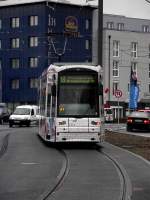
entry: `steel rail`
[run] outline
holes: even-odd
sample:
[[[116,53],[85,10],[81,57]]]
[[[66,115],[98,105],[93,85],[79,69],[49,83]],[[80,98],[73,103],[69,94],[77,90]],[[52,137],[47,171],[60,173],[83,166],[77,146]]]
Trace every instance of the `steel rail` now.
[[[97,146],[96,150],[100,153],[102,154],[110,160],[116,168],[119,175],[121,186],[120,195],[118,199],[119,200],[131,200],[132,193],[131,188],[131,183],[127,173],[123,166],[113,157],[109,154],[104,151],[104,148],[103,151],[100,147],[99,145],[99,147]]]
[[[0,158],[4,155],[7,150],[9,137],[10,134],[6,134],[8,135],[5,135],[2,141],[2,145],[0,149]]]
[[[54,181],[54,184],[53,185],[48,187],[44,192],[44,193],[37,198],[37,200],[45,200],[49,199],[51,195],[59,189],[59,187],[61,187],[64,181],[68,174],[69,170],[69,161],[67,155],[65,151],[61,149],[57,149],[63,157],[63,162],[62,167],[59,174]]]

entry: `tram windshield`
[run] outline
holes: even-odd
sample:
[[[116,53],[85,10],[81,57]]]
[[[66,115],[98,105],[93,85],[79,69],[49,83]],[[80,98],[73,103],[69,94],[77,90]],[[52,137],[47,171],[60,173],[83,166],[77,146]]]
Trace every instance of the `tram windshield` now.
[[[95,74],[85,74],[81,75],[77,74],[64,74],[66,75],[61,75],[59,79],[58,102],[58,116],[65,117],[69,116],[70,117],[86,117],[90,116],[92,117],[96,117],[99,115],[98,94],[98,82],[97,75]]]

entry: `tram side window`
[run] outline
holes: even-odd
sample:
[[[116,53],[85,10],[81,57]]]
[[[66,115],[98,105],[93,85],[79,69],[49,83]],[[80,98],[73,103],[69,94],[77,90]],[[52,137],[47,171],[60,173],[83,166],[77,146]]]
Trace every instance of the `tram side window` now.
[[[51,88],[51,93],[52,97],[51,101],[52,99],[51,106],[51,116],[54,117],[56,116],[56,84],[54,83]]]
[[[45,107],[46,93],[46,88],[42,88],[41,91],[41,98],[40,105],[41,115],[43,115],[44,117],[45,113]]]
[[[51,102],[51,93],[48,93],[47,104],[47,116],[50,116]]]
[[[100,105],[100,114],[103,115],[104,115],[104,108],[103,103],[104,105],[103,92],[103,85],[100,81],[99,86],[99,95],[100,99],[99,97],[100,103],[99,101]]]

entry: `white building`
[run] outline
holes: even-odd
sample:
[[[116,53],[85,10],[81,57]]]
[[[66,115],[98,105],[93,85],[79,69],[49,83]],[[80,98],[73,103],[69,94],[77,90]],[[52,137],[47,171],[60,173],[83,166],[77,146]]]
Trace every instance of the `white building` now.
[[[103,56],[104,78],[104,85],[105,89],[109,87],[109,91],[105,96],[105,101],[110,103],[113,107],[118,105],[118,100],[114,94],[116,89],[120,89],[122,92],[122,97],[119,98],[119,103],[122,107],[122,111],[124,111],[123,115],[125,114],[125,110],[128,108],[129,96],[129,91],[130,75],[131,67],[136,72],[140,91],[138,107],[150,107],[150,20],[145,19],[129,18],[124,16],[104,14],[103,21]]]

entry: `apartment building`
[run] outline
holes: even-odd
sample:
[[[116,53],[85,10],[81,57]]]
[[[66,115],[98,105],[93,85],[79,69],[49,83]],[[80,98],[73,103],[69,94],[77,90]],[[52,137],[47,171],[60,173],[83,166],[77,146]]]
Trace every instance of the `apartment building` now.
[[[61,62],[92,62],[92,18],[93,8],[87,5],[86,7],[79,5],[71,4],[66,1],[56,1],[34,0],[7,0],[5,1],[0,1],[0,101],[8,104],[10,108],[20,104],[27,104],[25,103],[34,104],[38,102],[38,79],[44,69],[48,67],[50,63]]]
[[[131,67],[136,72],[138,83],[140,90],[139,98],[138,107],[150,107],[150,20],[146,19],[131,18],[123,16],[118,15],[104,14],[103,21],[103,56],[104,78],[104,88],[108,91],[104,94],[105,98],[105,102],[108,103],[115,108],[116,116],[117,114],[118,101],[119,99],[120,112],[120,116],[125,115],[125,112],[128,107],[129,98],[130,82],[130,77]],[[118,89],[122,91],[122,96],[118,99],[115,95],[115,91]]]

